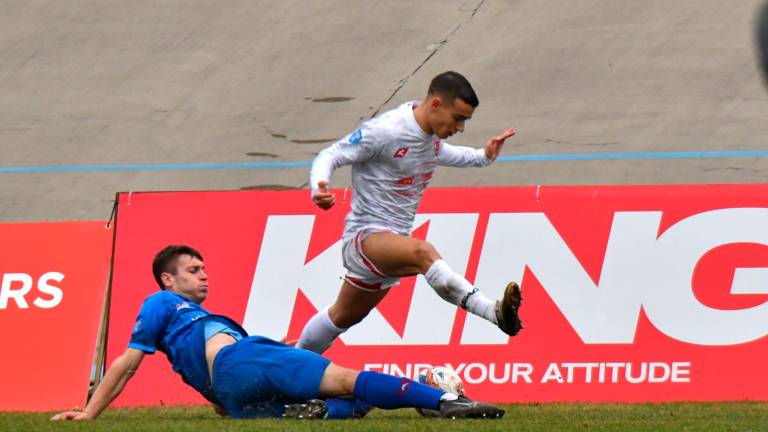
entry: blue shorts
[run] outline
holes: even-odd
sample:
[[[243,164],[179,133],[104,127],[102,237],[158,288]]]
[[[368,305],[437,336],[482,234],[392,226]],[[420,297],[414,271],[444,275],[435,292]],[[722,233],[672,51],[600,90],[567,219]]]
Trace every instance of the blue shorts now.
[[[316,353],[294,348],[268,338],[257,336],[249,336],[221,349],[214,360],[213,371],[213,389],[217,397],[231,417],[282,417],[284,404],[305,401],[309,399],[318,398],[321,379],[330,361]]]

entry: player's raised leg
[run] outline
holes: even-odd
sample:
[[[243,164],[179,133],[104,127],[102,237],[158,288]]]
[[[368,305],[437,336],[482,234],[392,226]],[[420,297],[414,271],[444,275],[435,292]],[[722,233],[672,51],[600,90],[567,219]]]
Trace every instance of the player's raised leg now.
[[[376,291],[366,291],[353,286],[346,280],[342,285],[340,292],[334,304],[321,310],[310,319],[305,326],[296,347],[322,354],[333,342],[336,338],[350,327],[359,322],[381,301],[388,291],[387,289]]]
[[[346,239],[343,248],[344,263],[349,273],[345,277],[345,281],[335,303],[312,317],[305,326],[296,347],[322,354],[342,332],[359,322],[381,301],[390,286],[397,283],[399,277],[423,274],[430,285],[441,298],[489,321],[499,326],[501,330],[510,335],[516,335],[522,327],[518,313],[522,300],[519,287],[514,282],[508,285],[500,301],[490,300],[462,276],[452,270],[430,243],[421,240],[387,231],[361,230],[352,238]]]
[[[429,284],[441,298],[489,321],[499,326],[502,331],[514,337],[522,327],[518,312],[522,300],[519,286],[513,282],[508,285],[501,300],[495,301],[488,298],[461,275],[452,270],[430,243],[422,240],[389,232],[377,232],[367,236],[361,245],[365,256],[382,272],[393,277],[400,277],[423,274]]]

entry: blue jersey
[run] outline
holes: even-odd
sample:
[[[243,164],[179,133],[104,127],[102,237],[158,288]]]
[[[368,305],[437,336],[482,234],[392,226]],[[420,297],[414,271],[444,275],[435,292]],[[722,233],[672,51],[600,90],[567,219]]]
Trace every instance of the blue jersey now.
[[[169,291],[160,291],[146,298],[135,323],[131,339],[128,346],[152,354],[157,350],[165,353],[175,372],[179,373],[187,384],[193,387],[211,402],[220,404],[213,392],[205,353],[205,331],[206,323],[219,322],[236,331],[245,337],[247,333],[239,324],[226,317],[212,314],[198,304],[177,293]]]

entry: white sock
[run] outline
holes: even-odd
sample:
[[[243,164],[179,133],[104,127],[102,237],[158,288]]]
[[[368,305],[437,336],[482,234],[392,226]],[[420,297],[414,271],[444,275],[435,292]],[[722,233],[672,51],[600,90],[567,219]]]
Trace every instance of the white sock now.
[[[441,396],[440,401],[450,401],[457,400],[459,396],[453,393],[446,392]]]
[[[466,310],[487,320],[495,324],[498,324],[495,311],[496,301],[491,300],[478,290],[463,277],[452,270],[444,260],[441,259],[436,261],[432,264],[424,275],[428,283],[436,292],[439,296],[450,303],[464,307],[461,303],[466,300]]]
[[[303,329],[299,340],[296,345],[296,348],[304,349],[310,351],[320,354],[327,350],[336,338],[341,334],[347,330],[347,328],[338,328],[332,321],[328,313],[329,307],[326,307],[313,316],[307,323]]]

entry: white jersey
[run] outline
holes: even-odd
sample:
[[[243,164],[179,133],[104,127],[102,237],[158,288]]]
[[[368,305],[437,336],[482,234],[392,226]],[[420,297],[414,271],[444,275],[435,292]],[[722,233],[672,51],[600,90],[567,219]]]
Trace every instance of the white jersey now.
[[[310,182],[313,197],[320,181],[330,182],[333,171],[343,165],[352,165],[352,179],[353,191],[350,211],[345,220],[344,240],[353,235],[361,228],[371,226],[388,229],[404,235],[410,235],[417,207],[437,165],[461,167],[489,165],[492,161],[487,158],[483,149],[449,145],[433,134],[428,136],[416,121],[413,110],[418,102],[407,102],[364,123],[357,130],[320,152],[313,162],[310,174]]]

